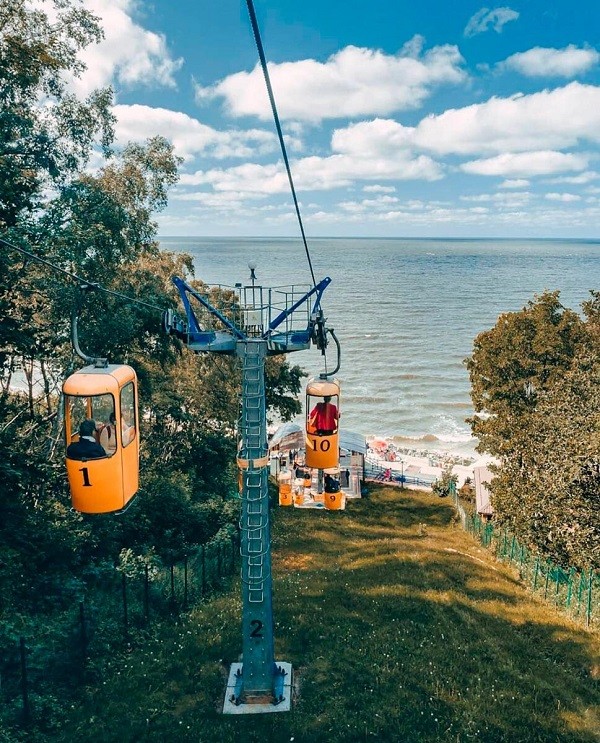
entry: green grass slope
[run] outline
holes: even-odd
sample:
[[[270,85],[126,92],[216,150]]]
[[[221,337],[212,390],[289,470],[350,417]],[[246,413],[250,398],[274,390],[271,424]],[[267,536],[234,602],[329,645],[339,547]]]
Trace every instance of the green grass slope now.
[[[69,722],[55,740],[107,743],[114,741],[274,742],[429,741],[539,742],[600,741],[600,639],[530,596],[510,569],[498,563],[455,523],[452,505],[429,494],[374,487],[367,499],[350,503],[344,513],[278,508],[273,525],[276,660],[292,662],[295,675],[295,697],[291,713],[223,717],[221,713],[228,667],[241,653],[239,581],[233,581],[230,591],[195,609],[176,625],[163,629],[162,636],[111,664],[110,673],[69,712]]]

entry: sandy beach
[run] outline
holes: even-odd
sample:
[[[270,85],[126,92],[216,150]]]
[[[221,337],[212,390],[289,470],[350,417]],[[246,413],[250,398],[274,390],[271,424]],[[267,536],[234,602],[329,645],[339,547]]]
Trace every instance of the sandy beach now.
[[[409,477],[440,478],[446,469],[451,468],[451,472],[458,477],[457,486],[462,486],[467,478],[474,481],[474,467],[484,465],[487,461],[486,457],[478,459],[453,454],[448,452],[399,447],[390,442],[375,438],[367,438],[367,460],[375,464],[385,467]]]

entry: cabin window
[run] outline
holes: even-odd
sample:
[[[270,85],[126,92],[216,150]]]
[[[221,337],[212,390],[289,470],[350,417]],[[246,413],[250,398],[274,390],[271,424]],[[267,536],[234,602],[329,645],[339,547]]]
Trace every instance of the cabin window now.
[[[120,402],[122,419],[121,423],[122,439],[122,443],[124,447],[128,446],[135,437],[137,428],[135,398],[134,382],[129,382],[121,389],[121,398]]]
[[[66,415],[68,423],[67,438],[67,445],[72,442],[77,440],[79,436],[79,428],[84,419],[93,419],[96,423],[98,427],[108,423],[110,414],[114,412],[115,408],[115,401],[112,394],[106,394],[91,396],[75,396],[69,395],[66,399]]]

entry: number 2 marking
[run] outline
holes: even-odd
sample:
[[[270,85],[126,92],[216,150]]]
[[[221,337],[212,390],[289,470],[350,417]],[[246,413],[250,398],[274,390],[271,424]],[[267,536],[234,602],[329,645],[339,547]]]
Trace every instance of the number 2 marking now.
[[[88,469],[89,468],[85,467],[79,470],[79,471],[83,473],[83,486],[86,487],[91,486],[91,484],[89,480]]]
[[[254,620],[250,621],[251,626],[255,627],[251,633],[250,632],[250,637],[255,638],[262,638],[263,636],[262,631],[263,623],[259,620]]]

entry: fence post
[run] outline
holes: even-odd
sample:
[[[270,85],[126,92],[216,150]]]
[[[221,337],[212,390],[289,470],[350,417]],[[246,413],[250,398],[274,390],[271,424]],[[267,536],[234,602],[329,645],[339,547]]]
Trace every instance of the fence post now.
[[[535,566],[534,570],[533,591],[535,592],[537,585],[537,580],[539,568],[539,556],[536,556]]]
[[[85,670],[87,651],[87,637],[85,617],[84,603],[82,600],[79,605],[80,634],[81,644],[81,676],[83,681]]]
[[[148,564],[144,564],[144,600],[143,604],[144,608],[144,620],[146,624],[149,622],[149,568]]]
[[[26,646],[24,637],[20,637],[20,651],[21,673],[21,677],[22,699],[23,707],[22,711],[23,715],[23,724],[28,725],[30,718],[30,709],[28,693],[27,662],[26,664]]]
[[[589,627],[591,620],[592,598],[592,587],[594,576],[592,568],[590,568],[589,575],[588,593],[587,600],[586,622],[586,626]]]
[[[550,572],[550,567],[551,563],[548,561],[546,561],[546,575],[544,593],[544,599],[547,599],[548,586],[549,582]]]
[[[187,610],[187,554],[183,559],[183,608]]]
[[[582,569],[580,573],[579,580],[578,590],[577,605],[577,614],[579,614],[583,589],[585,571]]]
[[[125,639],[128,639],[129,626],[128,621],[128,615],[127,592],[127,588],[126,575],[124,572],[122,575],[122,590],[123,612]]]
[[[569,574],[568,581],[567,594],[565,604],[566,608],[570,608],[572,596],[573,578],[575,572],[575,568],[571,567]]]
[[[513,560],[514,550],[516,542],[516,537],[513,535],[511,543],[511,546],[509,560],[512,563]]]

